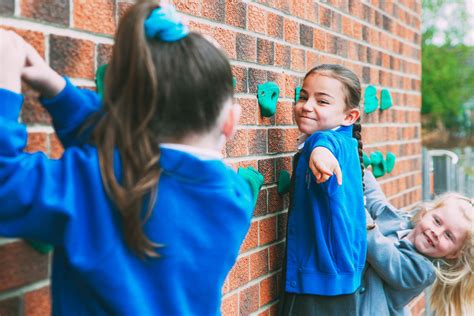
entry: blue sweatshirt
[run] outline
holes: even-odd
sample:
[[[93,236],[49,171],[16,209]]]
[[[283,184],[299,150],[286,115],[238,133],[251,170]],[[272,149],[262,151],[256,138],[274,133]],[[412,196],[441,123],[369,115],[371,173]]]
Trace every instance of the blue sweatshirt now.
[[[17,122],[23,99],[21,95],[0,88],[0,125],[2,129],[0,146],[0,236],[29,238],[55,245],[52,272],[53,315],[220,315],[221,291],[226,275],[233,266],[250,223],[253,207],[253,200],[248,184],[220,160],[203,160],[182,151],[162,148],[160,163],[163,170],[159,184],[157,201],[151,217],[144,227],[145,233],[152,241],[164,245],[159,251],[163,258],[140,260],[125,246],[120,217],[104,191],[96,148],[81,141],[75,131],[87,116],[99,109],[100,103],[94,92],[78,90],[68,82],[63,92],[46,105],[53,118],[54,125],[66,149],[61,160],[50,160],[42,153],[23,153],[27,137],[26,127]]]
[[[306,140],[295,170],[295,186],[288,221],[287,245],[286,280],[285,288],[287,292],[305,294],[326,295],[330,296],[353,293],[360,285],[361,277],[365,262],[367,248],[365,214],[363,200],[362,177],[357,147],[357,140],[352,137],[352,126],[342,127],[335,130],[316,132]],[[344,178],[342,186],[338,186],[336,176],[331,177],[326,183],[317,184],[309,166],[309,160],[312,150],[316,147],[324,147],[331,151],[339,162]]]

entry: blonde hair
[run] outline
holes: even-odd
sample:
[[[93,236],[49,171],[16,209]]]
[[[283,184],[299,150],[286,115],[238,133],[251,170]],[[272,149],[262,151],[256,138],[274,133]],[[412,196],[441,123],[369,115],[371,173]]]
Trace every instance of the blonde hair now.
[[[474,222],[473,200],[456,193],[446,193],[437,198],[434,202],[423,203],[420,210],[413,218],[413,223],[417,224],[425,214],[442,206],[446,205],[448,200],[457,200],[457,210],[461,212],[471,225],[473,229],[469,230],[465,241],[460,251],[459,257],[452,259],[441,259],[435,263],[437,278],[432,288],[431,293],[430,302],[432,310],[438,315],[461,316],[474,315]]]

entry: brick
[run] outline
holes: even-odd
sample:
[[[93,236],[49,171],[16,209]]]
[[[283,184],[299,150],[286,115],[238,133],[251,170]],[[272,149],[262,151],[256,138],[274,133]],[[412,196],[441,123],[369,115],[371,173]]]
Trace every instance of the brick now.
[[[225,20],[226,24],[245,29],[246,27],[247,4],[239,0],[233,0],[231,1],[226,1],[225,8],[226,13],[225,14]]]
[[[276,226],[277,222],[277,217],[275,216],[263,219],[259,221],[259,245],[261,246],[276,241],[277,235],[277,230]]]
[[[23,85],[22,90],[24,97],[24,101],[23,106],[21,112],[21,119],[23,123],[28,124],[40,123],[41,124],[51,124],[51,118],[47,111],[41,105],[38,100],[39,93],[33,90],[27,85]]]
[[[104,44],[99,44],[97,47],[97,65],[98,67],[104,64],[108,64],[109,63],[112,56],[113,46],[114,45]]]
[[[248,155],[248,149],[247,134],[246,130],[237,130],[235,134],[232,139],[226,141],[226,152],[228,157],[232,157],[243,156]]]
[[[224,50],[229,58],[234,59],[236,59],[236,36],[235,32],[218,27],[213,29],[213,37]]]
[[[279,125],[293,125],[294,123],[293,116],[294,118],[293,111],[293,107],[294,107],[292,102],[279,102],[277,107],[276,118],[276,124]]]
[[[76,28],[93,32],[112,35],[115,31],[115,0],[74,0],[73,11],[73,26]]]
[[[50,61],[52,68],[61,74],[72,77],[92,79],[95,75],[94,70],[94,52],[95,48],[93,43],[89,41],[54,35],[50,35]]]
[[[236,80],[236,87],[234,92],[241,93],[247,93],[248,91],[248,73],[247,68],[240,67],[236,66],[232,66],[232,73]]]
[[[24,152],[27,152],[32,153],[41,151],[42,152],[47,153],[48,149],[47,139],[48,139],[47,135],[44,133],[30,133],[28,134],[27,145]]]
[[[248,141],[249,155],[258,155],[265,154],[267,150],[267,131],[264,129],[255,129],[253,130],[248,130]]]
[[[321,51],[326,51],[327,39],[327,33],[322,30],[316,29],[314,29],[313,32],[313,47],[318,50]]]
[[[257,39],[254,37],[246,34],[240,33],[236,33],[236,54],[237,60],[252,62],[255,62],[257,59]]]
[[[0,291],[4,291],[28,284],[37,281],[45,279],[48,277],[48,255],[43,255],[37,252],[22,241],[15,242],[9,243],[0,246],[0,265],[3,269],[0,269]]]
[[[257,100],[253,98],[252,99],[248,98],[241,98],[237,100],[241,107],[241,114],[239,122],[240,125],[252,125],[256,124],[257,120]]]
[[[278,239],[281,239],[285,237],[286,236],[287,220],[287,213],[283,213],[279,215],[278,216],[278,232],[277,230]]]
[[[275,271],[281,268],[284,260],[284,256],[285,246],[284,242],[280,242],[280,243],[272,245],[269,248],[269,270],[271,271]],[[279,240],[282,240],[283,236],[279,236]]]
[[[320,25],[321,25],[327,28],[331,28],[332,21],[332,17],[333,11],[325,7],[321,6],[319,6],[319,11]]]
[[[313,28],[304,24],[301,24],[300,27],[300,43],[305,46],[309,47],[313,47]]]
[[[252,254],[251,254],[249,259],[250,265],[250,277],[252,280],[264,275],[264,274],[268,273],[268,249],[264,249],[260,251]]]
[[[52,134],[49,138],[50,142],[50,158],[54,159],[58,159],[62,157],[64,150],[64,149],[56,134]]]
[[[278,194],[277,187],[273,187],[268,189],[268,212],[277,212],[283,210],[284,207],[283,198]]]
[[[266,82],[267,80],[267,71],[259,69],[249,68],[248,71],[248,75],[249,93],[251,93],[256,94],[258,90],[258,85]]]
[[[352,21],[350,18],[343,16],[342,19],[342,32],[346,35],[350,37],[352,37],[353,34]]]
[[[305,6],[305,2],[300,0],[291,0],[290,3],[291,4],[290,11],[291,15],[296,16],[300,18],[305,18],[306,13]]]
[[[278,177],[281,170],[285,170],[289,172],[291,175],[292,171],[292,162],[293,156],[288,156],[286,157],[281,157],[276,159],[276,173],[277,177]]]
[[[334,12],[332,14],[331,30],[340,33],[342,29],[342,18],[341,14]]]
[[[283,38],[283,16],[275,14],[270,12],[269,14],[268,12],[267,25],[268,35],[274,37],[279,38]]]
[[[262,306],[267,304],[277,299],[278,295],[277,286],[277,282],[276,275],[274,275],[267,278],[265,279],[260,282],[260,304],[258,305]]]
[[[202,2],[201,0],[202,6],[202,16],[215,21],[220,22],[224,22],[225,20],[225,0],[203,0]]]
[[[306,68],[305,63],[305,51],[302,49],[296,48],[292,48],[291,51],[291,69],[297,71],[303,72]]]
[[[254,217],[265,215],[267,212],[267,196],[268,194],[267,189],[261,189],[259,193],[258,198],[254,211]]]
[[[25,315],[34,316],[51,315],[51,309],[50,294],[49,287],[45,287],[29,292],[25,293],[24,296]]]
[[[295,44],[299,44],[299,36],[300,38],[299,29],[299,24],[296,22],[292,20],[284,18],[284,40],[287,42]]]
[[[4,0],[0,1],[0,10],[1,14],[6,16],[15,14],[14,13],[15,5],[15,1],[13,0]]]
[[[177,10],[181,12],[186,13],[192,15],[200,16],[201,14],[201,1],[199,0],[173,0],[173,3]]]
[[[21,3],[21,15],[26,17],[45,22],[67,26],[70,24],[69,17],[70,6],[69,5],[69,1],[59,0],[22,0]]]
[[[257,61],[259,64],[263,64],[272,65],[274,62],[274,42],[267,40],[258,38],[257,41]]]
[[[247,10],[248,22],[247,27],[249,31],[257,33],[266,34],[267,16],[267,11],[253,5],[249,5],[247,6]]]
[[[5,316],[14,316],[21,315],[22,307],[21,297],[13,297],[12,298],[4,299],[5,300],[0,300],[0,315]]]
[[[239,315],[248,315],[253,312],[257,311],[259,307],[259,284],[256,284],[252,286],[243,290],[239,293],[239,305],[240,309],[239,311]]]
[[[264,176],[264,180],[266,184],[275,182],[275,159],[271,158],[272,159],[267,159],[259,160],[258,163],[258,171]],[[264,130],[264,131],[266,135],[266,131]]]
[[[247,257],[242,257],[238,260],[229,273],[229,290],[231,291],[247,283],[250,279],[249,260],[249,256],[245,256]]]
[[[306,19],[314,23],[318,23],[319,21],[319,4],[316,3],[312,0],[306,0]]]
[[[231,315],[237,315],[238,313],[238,301],[239,297],[238,294],[234,294],[234,295],[227,297],[222,300],[221,309],[221,311],[222,315],[226,315],[230,316]]]
[[[275,45],[275,65],[281,67],[286,68],[290,68],[291,66],[291,47],[277,43]]]
[[[247,251],[257,247],[258,246],[258,242],[259,226],[258,221],[254,221],[256,222],[252,222],[245,238],[240,249],[240,253],[243,253]]]

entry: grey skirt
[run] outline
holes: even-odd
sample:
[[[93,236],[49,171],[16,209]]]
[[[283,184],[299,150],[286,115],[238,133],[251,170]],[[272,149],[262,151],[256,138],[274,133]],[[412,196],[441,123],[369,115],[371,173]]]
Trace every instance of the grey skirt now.
[[[285,292],[280,302],[279,316],[345,316],[347,315],[352,316],[358,314],[357,307],[357,296],[355,293],[351,294],[334,296],[325,296],[306,294],[298,294]]]

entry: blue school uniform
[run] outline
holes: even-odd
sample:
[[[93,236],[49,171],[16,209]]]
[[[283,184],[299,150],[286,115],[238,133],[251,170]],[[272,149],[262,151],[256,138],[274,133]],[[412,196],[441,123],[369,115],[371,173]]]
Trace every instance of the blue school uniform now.
[[[53,315],[220,315],[221,290],[227,274],[235,262],[241,245],[249,226],[253,208],[253,198],[248,184],[219,159],[204,160],[185,152],[168,148],[161,148],[160,165],[162,169],[157,199],[152,215],[144,226],[145,233],[152,241],[164,246],[158,250],[162,258],[141,260],[126,247],[119,215],[104,191],[96,148],[80,140],[77,130],[87,117],[99,109],[100,102],[95,93],[75,88],[68,81],[64,90],[55,98],[44,102],[53,119],[55,128],[66,149],[61,160],[50,160],[42,153],[23,153],[27,137],[26,127],[17,122],[23,99],[21,95],[0,88],[0,124],[2,131],[0,148],[0,236],[29,238],[55,245],[52,272]],[[120,177],[120,163],[116,164],[116,173]]]
[[[302,294],[327,295],[332,296],[353,293],[360,286],[362,274],[365,262],[367,249],[365,215],[363,200],[362,178],[358,150],[357,140],[352,137],[352,126],[342,126],[335,130],[317,132],[310,136],[305,142],[295,169],[295,186],[288,221],[286,273],[286,292]],[[335,176],[331,177],[326,183],[317,184],[309,166],[309,161],[312,150],[316,147],[324,147],[331,151],[339,162],[344,176],[343,185],[339,187]]]

